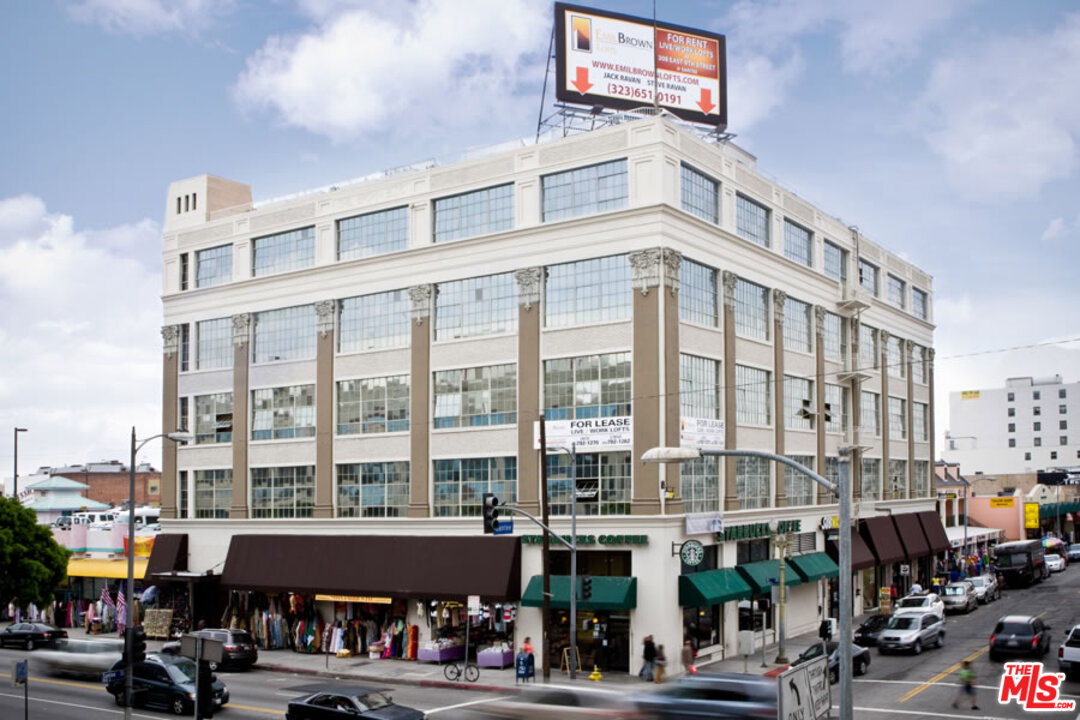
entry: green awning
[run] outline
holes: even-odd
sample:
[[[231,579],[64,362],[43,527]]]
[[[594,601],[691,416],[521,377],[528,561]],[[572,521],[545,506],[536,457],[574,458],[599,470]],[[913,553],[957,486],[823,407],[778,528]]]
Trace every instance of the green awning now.
[[[794,566],[804,582],[810,582],[825,578],[838,577],[839,571],[838,565],[824,552],[810,554],[791,557],[789,561],[790,566]]]
[[[733,569],[719,569],[682,575],[679,576],[679,604],[683,607],[705,607],[721,604],[729,601],[750,598],[752,594],[752,589],[738,572]]]
[[[754,592],[758,594],[769,593],[772,585],[779,583],[779,559],[774,559],[738,565],[736,568]],[[784,582],[785,586],[794,586],[800,584],[804,581],[789,561],[786,564]],[[770,579],[775,580],[775,583],[771,583]]]
[[[578,595],[577,608],[585,610],[628,610],[636,608],[636,577],[592,576],[592,597],[588,600],[584,600]],[[551,596],[550,607],[556,609],[570,609],[570,576],[558,576],[552,575],[550,579]],[[530,579],[521,601],[522,606],[541,607],[543,603],[543,576],[535,575]]]

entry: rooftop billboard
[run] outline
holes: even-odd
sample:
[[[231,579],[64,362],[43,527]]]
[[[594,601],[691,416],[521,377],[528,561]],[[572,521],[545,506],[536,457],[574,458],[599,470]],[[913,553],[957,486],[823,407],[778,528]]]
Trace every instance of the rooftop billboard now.
[[[723,35],[630,16],[556,2],[555,13],[557,75],[556,97],[559,101],[625,110],[656,104],[685,120],[726,128],[727,118],[725,39]]]

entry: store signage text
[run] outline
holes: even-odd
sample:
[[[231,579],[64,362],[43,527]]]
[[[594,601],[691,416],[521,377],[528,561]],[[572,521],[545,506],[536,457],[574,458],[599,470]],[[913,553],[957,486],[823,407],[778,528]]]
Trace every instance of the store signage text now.
[[[595,418],[553,421],[546,422],[546,443],[549,448],[554,446],[569,447],[572,443],[577,451],[591,451],[616,448],[626,448],[633,445],[633,422],[630,416],[623,417]],[[539,449],[540,431],[540,422],[534,422],[534,449]]]
[[[769,522],[726,527],[723,532],[717,534],[717,539],[724,541],[753,539],[771,536],[772,532],[769,527]],[[778,521],[776,533],[781,534],[797,533],[801,532],[801,519]]]
[[[990,508],[1015,508],[1015,497],[1005,497],[1003,498],[991,498],[989,504]]]
[[[614,534],[594,535],[577,535],[577,546],[609,545],[648,545],[648,535],[630,535]],[[521,540],[523,544],[539,545],[543,543],[543,535],[521,535]],[[560,536],[569,542],[573,536],[569,535]]]

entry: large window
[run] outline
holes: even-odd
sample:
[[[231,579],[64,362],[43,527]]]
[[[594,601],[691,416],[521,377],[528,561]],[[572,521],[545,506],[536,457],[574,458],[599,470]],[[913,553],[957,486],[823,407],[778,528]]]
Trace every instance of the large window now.
[[[314,305],[306,305],[276,310],[254,313],[254,339],[252,351],[253,363],[294,360],[305,360],[314,358],[316,353],[316,319]]]
[[[313,516],[315,492],[315,466],[294,466],[290,467],[251,468],[251,518],[309,518]]]
[[[879,358],[878,345],[878,332],[873,328],[864,324],[859,324],[859,363],[860,369],[866,370],[878,367]]]
[[[906,283],[901,279],[890,274],[887,277],[887,301],[894,306],[902,309],[906,307],[905,300]]]
[[[576,455],[577,463],[575,469],[577,488],[583,491],[596,491],[598,496],[596,501],[579,502],[577,510],[578,515],[629,515],[631,500],[632,457],[630,452],[619,451],[598,453],[580,453]],[[548,477],[548,491],[552,515],[567,516],[571,514],[571,490],[569,478],[569,460],[564,453],[550,454],[547,459]]]
[[[839,385],[825,384],[825,402],[827,406],[826,411],[831,419],[826,421],[825,432],[845,432],[848,426],[847,419],[848,388]]]
[[[813,429],[812,414],[815,409],[815,403],[813,397],[813,382],[807,379],[790,376],[784,376],[784,406],[785,410],[784,427],[792,429],[809,430]]]
[[[437,284],[435,300],[435,340],[443,340],[501,333],[512,333],[516,331],[518,318],[516,282],[512,273],[493,275]]]
[[[516,407],[517,371],[516,363],[441,371],[434,373],[434,428],[476,427],[513,424],[517,421]]]
[[[710,327],[716,327],[719,321],[718,304],[717,271],[704,265],[683,258],[679,270],[679,291],[678,296],[680,320]]]
[[[188,471],[178,471],[178,486],[179,496],[177,509],[179,519],[185,519],[190,517],[189,501],[190,489],[190,481]]]
[[[257,277],[282,272],[310,267],[314,265],[315,251],[315,229],[314,226],[254,239],[252,243],[252,260],[253,276]]]
[[[719,205],[718,182],[683,163],[681,169],[681,201],[682,209],[711,223],[717,223],[719,219]]]
[[[917,288],[912,288],[912,314],[916,317],[923,320],[928,320],[928,293]]]
[[[338,225],[338,260],[347,260],[403,250],[408,248],[408,207],[400,207],[339,220]]]
[[[927,384],[927,367],[925,357],[925,348],[913,343],[910,346],[910,363],[913,382],[923,384]]]
[[[769,507],[770,501],[771,467],[773,462],[764,458],[754,457],[738,457],[736,465],[736,491],[740,504],[740,510],[764,508]]]
[[[315,385],[304,385],[257,389],[252,392],[252,440],[261,440],[307,438],[315,436]]]
[[[914,402],[912,408],[913,416],[912,420],[913,424],[913,439],[918,442],[928,442],[929,438],[928,417],[928,405],[924,403]]]
[[[788,296],[784,304],[784,349],[810,353],[812,349],[811,317],[811,305]]]
[[[784,219],[784,251],[785,257],[807,266],[812,266],[812,235],[808,230],[786,219]]]
[[[872,433],[873,436],[880,436],[881,432],[880,399],[880,394],[868,391],[861,391],[860,416],[860,429],[864,431]]]
[[[619,160],[548,175],[542,177],[543,221],[547,222],[624,208],[628,201],[628,181],[627,160]]]
[[[679,467],[679,477],[685,512],[691,513],[720,511],[721,507],[721,489],[723,485],[721,477],[722,465],[715,456],[708,456],[681,463]]]
[[[336,516],[341,517],[401,517],[406,515],[409,501],[410,465],[408,461],[370,462],[337,465],[337,505]]]
[[[388,348],[407,347],[410,341],[410,302],[405,289],[343,299],[340,304],[339,333],[339,352],[349,353]]]
[[[514,187],[512,183],[434,200],[434,239],[436,243],[509,230],[513,228],[514,216]]]
[[[632,291],[630,277],[630,266],[626,256],[620,255],[564,264],[548,266],[546,270],[545,297],[545,326],[550,327],[563,327],[629,319],[632,311]]]
[[[623,352],[548,360],[544,362],[544,394],[547,418],[553,420],[624,416],[631,416],[631,361],[629,352]]]
[[[190,327],[190,323],[184,323],[179,325],[180,332],[179,343],[179,372],[187,372],[190,368],[190,348],[191,344]]]
[[[846,324],[840,316],[827,311],[824,316],[823,329],[823,348],[825,357],[830,360],[843,361],[846,353]]]
[[[878,293],[878,268],[874,265],[860,258],[858,262],[859,276],[860,285],[866,290],[876,296]]]
[[[824,264],[824,271],[827,276],[842,282],[846,282],[847,278],[847,271],[848,255],[847,251],[834,243],[826,240],[824,243],[823,260]]]
[[[920,498],[929,496],[930,462],[925,460],[915,460],[913,470],[913,497]]]
[[[195,499],[194,518],[230,518],[233,495],[233,481],[231,469],[218,469],[216,470],[194,470]]]
[[[212,287],[230,282],[232,278],[232,256],[233,246],[229,244],[195,252],[196,266],[196,287],[201,288]]]
[[[211,320],[201,321],[196,324],[197,344],[197,369],[204,370],[232,367],[234,358],[232,334],[232,323],[230,317]]]
[[[889,491],[891,499],[906,499],[908,495],[907,461],[902,459],[890,459],[888,463]]]
[[[905,364],[903,354],[903,343],[902,339],[894,335],[889,335],[886,344],[886,350],[887,372],[890,376],[897,377],[905,377]]]
[[[873,499],[880,499],[881,491],[881,460],[878,458],[863,458],[861,464],[862,475],[861,482],[861,497],[866,500]]]
[[[233,396],[231,392],[226,392],[200,396],[196,396],[194,400],[195,412],[195,444],[222,443],[231,442],[233,423]]]
[[[515,457],[497,457],[489,458],[434,460],[434,516],[439,517],[478,516],[482,514],[482,498],[485,493],[492,493],[503,503],[515,503],[517,499],[517,461]]]
[[[741,194],[736,194],[736,231],[739,236],[764,247],[769,247],[769,210],[763,205],[756,202]]]
[[[816,484],[808,475],[784,464],[785,482],[785,491],[788,506],[812,505],[816,503],[815,490]],[[788,458],[798,463],[809,470],[814,471],[814,456],[789,455]]]
[[[682,417],[720,419],[721,380],[719,361],[680,353],[680,412]]]
[[[771,425],[771,389],[770,371],[746,366],[736,365],[736,420],[739,425]]]
[[[907,439],[907,433],[906,400],[889,396],[888,404],[890,439]]]
[[[406,374],[393,376],[338,381],[337,386],[337,433],[342,435],[409,431],[410,376]]]
[[[768,340],[770,335],[769,330],[769,314],[768,289],[740,278],[736,282],[734,293],[734,320],[736,335],[745,338],[761,340]]]

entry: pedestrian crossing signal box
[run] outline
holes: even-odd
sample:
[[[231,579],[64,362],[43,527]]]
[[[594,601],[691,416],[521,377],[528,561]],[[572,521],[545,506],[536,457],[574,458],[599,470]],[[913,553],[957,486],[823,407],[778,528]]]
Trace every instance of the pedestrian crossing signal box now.
[[[184,634],[181,639],[181,655],[193,659],[197,659],[208,662],[222,663],[224,643],[218,640],[209,639],[193,634]],[[197,643],[202,642],[201,654],[198,654]]]

